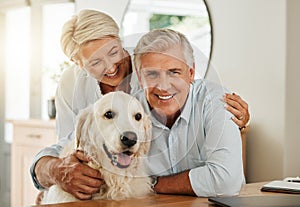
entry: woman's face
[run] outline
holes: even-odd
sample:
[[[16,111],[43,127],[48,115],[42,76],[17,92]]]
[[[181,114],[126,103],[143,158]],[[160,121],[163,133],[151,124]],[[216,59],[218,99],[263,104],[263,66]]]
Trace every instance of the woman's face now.
[[[100,82],[114,87],[119,85],[124,78],[130,73],[131,69],[130,58],[128,54],[123,50],[120,40],[112,37],[102,38],[104,39],[94,40],[89,42],[82,47],[79,53],[79,58],[81,61],[81,67],[85,70],[92,76]]]

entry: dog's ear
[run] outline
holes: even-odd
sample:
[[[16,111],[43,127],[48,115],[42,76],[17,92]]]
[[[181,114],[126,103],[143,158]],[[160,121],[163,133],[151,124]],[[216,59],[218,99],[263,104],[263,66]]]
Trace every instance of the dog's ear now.
[[[85,140],[88,136],[87,131],[89,125],[92,120],[93,117],[92,108],[91,107],[81,110],[77,117],[76,132],[76,139],[75,143],[76,149],[78,149],[82,150],[84,148],[82,148],[84,144]]]
[[[145,155],[147,154],[150,148],[151,141],[152,137],[152,123],[148,115],[145,115],[144,118],[143,124],[144,124],[145,138],[143,141],[145,141],[142,144],[141,148],[141,152]]]
[[[147,115],[146,115],[144,124],[144,128],[146,133],[146,140],[147,142],[151,142],[152,136],[152,123],[149,116]]]

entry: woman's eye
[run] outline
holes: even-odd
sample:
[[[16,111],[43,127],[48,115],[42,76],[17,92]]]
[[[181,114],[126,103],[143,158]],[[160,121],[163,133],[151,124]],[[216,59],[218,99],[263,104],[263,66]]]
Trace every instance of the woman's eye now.
[[[107,111],[106,113],[105,111],[104,117],[108,118],[106,119],[111,119],[115,117],[115,113],[111,111]]]
[[[110,54],[110,56],[114,56],[118,54],[118,50],[114,51],[113,50]]]
[[[135,120],[137,121],[141,120],[142,116],[140,113],[137,113],[135,116]]]
[[[91,65],[93,67],[98,66],[96,65],[100,64],[101,61],[99,59],[98,61],[92,62]]]

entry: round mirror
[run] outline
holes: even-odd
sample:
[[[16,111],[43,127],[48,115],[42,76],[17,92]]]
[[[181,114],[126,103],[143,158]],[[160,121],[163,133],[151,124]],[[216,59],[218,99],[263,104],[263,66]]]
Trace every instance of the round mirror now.
[[[192,44],[194,51],[196,70],[196,74],[195,78],[204,78],[209,64],[211,54],[212,42],[212,30],[210,16],[206,4],[204,0],[158,0],[131,0],[128,5],[127,10],[121,24],[121,32],[124,38],[124,46],[127,48],[134,48],[139,38],[144,33],[157,28],[170,28],[185,34],[186,36]]]

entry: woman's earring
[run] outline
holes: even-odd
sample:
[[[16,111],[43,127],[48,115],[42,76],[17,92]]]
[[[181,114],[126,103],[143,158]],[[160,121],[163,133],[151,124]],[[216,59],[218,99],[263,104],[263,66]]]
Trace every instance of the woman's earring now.
[[[83,70],[85,71],[85,75],[84,73],[85,77],[89,77],[91,75],[87,72],[89,71],[86,71],[84,68]]]

